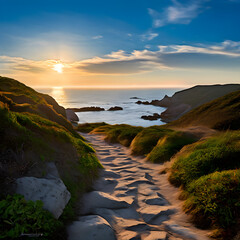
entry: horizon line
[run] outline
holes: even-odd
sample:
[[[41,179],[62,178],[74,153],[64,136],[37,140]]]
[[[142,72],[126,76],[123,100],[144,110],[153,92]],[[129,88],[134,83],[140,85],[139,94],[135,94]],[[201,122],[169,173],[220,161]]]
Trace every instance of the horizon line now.
[[[156,88],[160,89],[175,88],[188,88],[194,86],[192,85],[103,85],[105,86],[101,85],[68,85],[60,86],[42,85],[35,85],[37,86],[32,86],[32,88],[43,89],[49,88],[54,89],[74,89],[72,88],[79,89],[152,89]]]

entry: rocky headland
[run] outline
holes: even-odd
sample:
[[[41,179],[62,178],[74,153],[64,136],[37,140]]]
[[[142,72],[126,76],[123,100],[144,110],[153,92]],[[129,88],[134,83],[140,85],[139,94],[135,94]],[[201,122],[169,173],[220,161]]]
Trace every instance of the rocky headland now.
[[[166,95],[162,100],[152,100],[151,102],[145,101],[137,101],[136,104],[152,105],[167,108],[164,112],[161,113],[161,120],[168,123],[178,119],[186,113],[199,106],[203,104],[211,101],[227,94],[235,91],[240,90],[240,84],[227,84],[223,85],[198,85],[191,88],[187,89],[177,92],[171,97]]]

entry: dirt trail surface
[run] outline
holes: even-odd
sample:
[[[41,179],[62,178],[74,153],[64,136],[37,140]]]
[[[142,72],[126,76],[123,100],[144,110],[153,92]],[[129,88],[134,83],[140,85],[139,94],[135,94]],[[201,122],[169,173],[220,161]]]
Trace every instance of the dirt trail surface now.
[[[103,140],[103,136],[99,135],[82,134],[93,146],[96,150],[98,156],[105,169],[101,171],[101,177],[96,181],[93,191],[85,194],[82,199],[82,207],[78,221],[73,222],[68,228],[68,232],[69,240],[102,240],[110,240],[114,239],[123,240],[144,240],[150,240],[165,239],[173,240],[180,239],[203,240],[210,239],[206,236],[209,232],[197,229],[190,222],[188,216],[183,213],[181,209],[182,201],[176,199],[179,193],[178,189],[172,186],[168,183],[166,174],[159,175],[159,171],[164,167],[162,165],[148,163],[143,159],[130,156],[128,149],[118,144],[108,144]]]

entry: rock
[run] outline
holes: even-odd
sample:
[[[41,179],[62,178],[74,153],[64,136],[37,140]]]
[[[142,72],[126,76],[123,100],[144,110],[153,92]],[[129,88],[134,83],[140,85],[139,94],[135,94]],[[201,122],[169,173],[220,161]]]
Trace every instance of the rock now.
[[[116,107],[112,107],[107,110],[109,111],[116,111],[123,110],[123,108],[118,106],[114,106]]]
[[[78,122],[79,120],[79,119],[75,112],[71,109],[66,109],[66,116],[68,120],[72,122],[73,121],[74,122]]]
[[[130,99],[141,99],[143,98],[135,97],[130,97]]]
[[[152,114],[154,115],[145,115],[140,117],[145,120],[149,120],[152,121],[157,120],[161,118],[161,115],[157,113]]]
[[[135,103],[138,104],[141,105],[139,104],[147,105],[151,105],[151,103],[147,101],[140,101],[140,100]]]
[[[71,196],[71,195],[64,184],[61,179],[50,179],[30,177],[24,177],[22,178],[18,178],[16,181],[16,193],[20,194],[24,196],[26,200],[33,200],[31,201],[41,200],[43,203],[43,208],[47,210],[52,213],[55,218],[59,218],[63,211]]]
[[[49,162],[47,163],[46,164],[46,174],[45,178],[50,179],[55,179],[53,178],[57,179],[55,178],[59,179],[60,177],[58,171],[54,162]]]
[[[99,208],[104,208],[113,209],[118,208],[116,209],[122,208],[126,208],[130,206],[132,204],[133,200],[131,201],[128,200],[130,199],[122,198],[116,198],[106,193],[98,191],[92,191],[92,192],[85,194],[82,199],[83,204],[83,208],[81,212],[82,214],[86,214],[91,213],[94,209]]]
[[[79,217],[78,221],[73,222],[68,228],[67,230],[68,234],[68,240],[116,240],[116,237],[114,231],[109,223],[103,218],[97,215],[88,215],[90,216],[85,216]]]
[[[105,109],[100,107],[90,106],[92,107],[88,107],[76,108],[69,108],[69,109],[74,111],[75,112],[82,112],[97,111],[105,111]]]

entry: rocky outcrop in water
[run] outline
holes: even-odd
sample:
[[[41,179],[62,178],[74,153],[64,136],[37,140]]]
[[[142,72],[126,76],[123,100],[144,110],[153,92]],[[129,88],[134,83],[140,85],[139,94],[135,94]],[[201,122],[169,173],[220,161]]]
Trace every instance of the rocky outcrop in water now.
[[[145,120],[149,120],[152,121],[157,120],[161,118],[161,115],[157,113],[152,114],[154,115],[145,115],[140,117]]]
[[[109,111],[118,111],[123,110],[123,108],[118,106],[114,106],[116,107],[112,107],[107,110]]]
[[[82,112],[97,111],[105,111],[105,109],[100,107],[92,106],[91,107],[87,107],[77,108],[69,108],[69,109],[74,111],[75,112]]]

